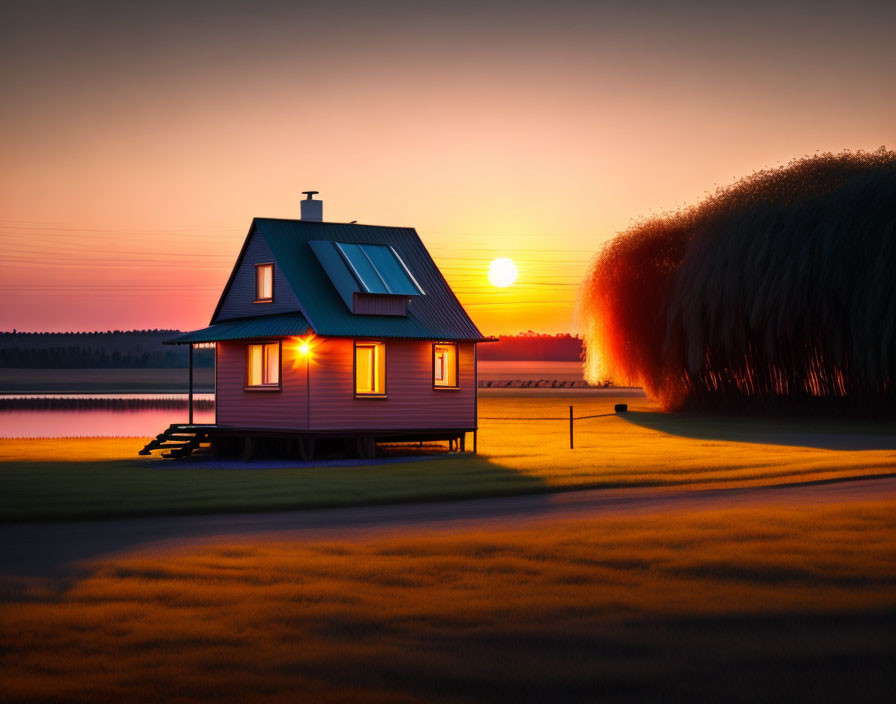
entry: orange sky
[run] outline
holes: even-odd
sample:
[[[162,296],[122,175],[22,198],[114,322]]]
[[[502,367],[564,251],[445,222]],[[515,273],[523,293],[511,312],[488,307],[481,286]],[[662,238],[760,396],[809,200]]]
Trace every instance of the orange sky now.
[[[301,189],[321,190],[326,220],[414,226],[484,333],[573,331],[575,292],[594,250],[633,219],[688,203],[742,175],[816,151],[892,147],[896,141],[896,52],[891,37],[896,11],[885,3],[739,4],[663,3],[496,3],[492,4],[332,3],[325,9],[288,3],[166,3],[123,9],[116,3],[32,3],[0,8],[0,295],[0,329],[196,328],[206,325],[253,216],[296,217]],[[489,286],[484,272],[494,256],[511,256],[521,270],[517,285],[503,291]]]

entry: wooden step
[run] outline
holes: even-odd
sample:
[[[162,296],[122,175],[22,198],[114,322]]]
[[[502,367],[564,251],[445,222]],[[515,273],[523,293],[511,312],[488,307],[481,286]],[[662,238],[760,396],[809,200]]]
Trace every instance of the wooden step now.
[[[205,433],[200,433],[199,429],[190,429],[177,424],[171,424],[168,428],[158,435],[138,451],[138,455],[150,455],[153,450],[162,449],[172,450],[162,456],[172,456],[172,452],[177,454],[173,456],[185,456],[191,453],[205,437]]]
[[[166,429],[151,440],[137,453],[141,455],[150,455],[155,450],[167,450],[162,453],[162,457],[184,457],[188,456],[198,449],[209,449],[200,447],[203,443],[210,444],[206,427],[202,425],[170,424]]]

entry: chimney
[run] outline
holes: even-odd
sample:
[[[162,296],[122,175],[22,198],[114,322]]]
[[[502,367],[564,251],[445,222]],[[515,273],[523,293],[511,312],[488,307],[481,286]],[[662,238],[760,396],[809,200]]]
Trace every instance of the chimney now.
[[[308,197],[300,202],[300,208],[301,220],[318,222],[322,222],[322,201],[313,199],[314,195],[318,194],[318,191],[312,190],[301,192]]]

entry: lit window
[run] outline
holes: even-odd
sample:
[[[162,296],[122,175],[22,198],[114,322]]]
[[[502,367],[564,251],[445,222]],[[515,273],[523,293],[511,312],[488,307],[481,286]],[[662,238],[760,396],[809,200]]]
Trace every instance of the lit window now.
[[[458,388],[458,368],[457,345],[454,343],[435,343],[433,347],[433,383],[435,387],[448,388]]]
[[[256,278],[256,302],[268,302],[273,300],[273,263],[267,263],[265,264],[258,264],[255,266]]]
[[[280,382],[280,342],[249,344],[247,348],[247,365],[246,386],[254,388],[279,388]]]
[[[385,345],[380,342],[355,342],[355,395],[376,395],[380,396],[385,395]]]

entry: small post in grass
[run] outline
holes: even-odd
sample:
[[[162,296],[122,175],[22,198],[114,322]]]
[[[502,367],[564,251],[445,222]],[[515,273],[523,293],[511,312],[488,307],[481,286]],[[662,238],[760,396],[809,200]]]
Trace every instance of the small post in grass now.
[[[574,426],[573,407],[571,404],[569,407],[569,441],[570,449],[574,449]]]
[[[193,343],[189,343],[189,374],[188,397],[188,422],[191,426],[194,420],[193,411],[193,395],[194,387],[193,383],[194,369]]]

